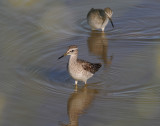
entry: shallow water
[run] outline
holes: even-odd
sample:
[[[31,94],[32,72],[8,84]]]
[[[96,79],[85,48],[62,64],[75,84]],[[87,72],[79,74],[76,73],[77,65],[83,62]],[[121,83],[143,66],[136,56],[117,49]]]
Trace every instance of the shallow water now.
[[[120,1],[116,0],[112,1],[108,0],[91,1],[87,0],[60,0],[57,2],[50,0],[42,1],[44,0],[1,0],[0,5],[0,97],[0,126],[54,126],[68,124],[75,126],[126,126],[130,125],[137,126],[148,126],[152,125],[156,126],[160,125],[159,116],[160,118],[160,80],[159,78],[160,70],[160,1],[156,0],[140,0],[128,1],[124,0]],[[78,91],[75,92],[74,80],[69,75],[67,71],[66,66],[69,56],[59,60],[56,59],[66,51],[68,46],[74,44],[79,46],[79,58],[94,62],[101,62],[103,66],[88,82],[87,87],[80,81],[78,85]],[[87,13],[92,7],[97,8],[104,8],[108,5],[114,12],[112,20],[115,26],[114,30],[109,22],[104,33],[97,31],[91,31],[87,23],[86,18]]]

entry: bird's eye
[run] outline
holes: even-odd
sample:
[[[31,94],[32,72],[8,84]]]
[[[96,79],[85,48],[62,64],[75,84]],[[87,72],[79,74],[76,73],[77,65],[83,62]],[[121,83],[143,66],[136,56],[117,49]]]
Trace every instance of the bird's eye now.
[[[69,52],[74,52],[74,50],[72,50]]]

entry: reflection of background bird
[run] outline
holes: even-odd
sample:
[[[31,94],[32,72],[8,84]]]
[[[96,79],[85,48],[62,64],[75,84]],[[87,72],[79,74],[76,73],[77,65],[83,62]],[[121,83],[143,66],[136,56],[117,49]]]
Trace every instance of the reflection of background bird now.
[[[84,86],[84,87],[73,93],[72,93],[70,97],[69,96],[68,104],[67,108],[70,122],[68,125],[62,125],[65,126],[78,126],[78,119],[81,114],[84,113],[84,112],[89,106],[92,102],[94,98],[96,93],[97,93],[99,92],[95,89],[90,89],[86,87],[88,86]]]
[[[104,63],[104,64],[108,65],[112,63],[112,57],[113,59],[112,55],[109,59],[107,55],[108,49],[108,41],[106,37],[106,33],[102,32],[100,32],[92,31],[90,35],[90,37],[88,37],[88,46],[90,53],[93,53],[95,55],[100,56]]]
[[[92,29],[92,30],[101,29],[103,32],[105,28],[108,23],[109,19],[112,25],[113,28],[114,26],[111,18],[113,13],[111,9],[109,8],[105,8],[104,10],[102,9],[95,9],[93,8],[88,12],[87,17],[87,21],[90,26]]]

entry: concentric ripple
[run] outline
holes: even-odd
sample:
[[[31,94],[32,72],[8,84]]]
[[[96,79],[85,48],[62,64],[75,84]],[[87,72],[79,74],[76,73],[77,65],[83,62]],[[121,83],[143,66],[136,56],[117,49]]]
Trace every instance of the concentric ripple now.
[[[158,116],[159,118],[159,90],[160,46],[160,21],[159,23],[160,15],[160,4],[157,0],[149,1],[134,0],[134,2],[128,1],[112,1],[100,0],[97,4],[97,1],[91,1],[81,0],[83,1],[63,0],[58,1],[48,0],[44,1],[40,0],[33,1],[31,0],[18,3],[18,1],[9,0],[0,2],[0,61],[1,70],[0,73],[0,99],[0,115],[4,126],[14,125],[33,126],[52,125],[56,125],[58,121],[67,122],[69,121],[67,117],[75,117],[77,115],[71,116],[67,115],[67,108],[73,109],[74,103],[84,103],[81,101],[88,101],[81,109],[79,116],[85,111],[85,115],[79,123],[85,118],[82,125],[126,125],[129,121],[133,121],[135,125],[141,125],[138,123],[148,120],[145,124],[159,123]],[[69,75],[66,67],[69,57],[64,57],[63,59],[57,60],[58,57],[65,53],[69,45],[77,45],[79,49],[79,58],[95,63],[102,63],[102,67],[88,82],[86,87],[83,82],[79,82],[77,92],[74,84],[74,80]],[[86,16],[91,7],[98,8],[104,8],[107,6],[111,7],[114,13],[112,18],[115,28],[113,28],[109,22],[104,32],[98,31],[92,31],[87,23]],[[75,110],[69,112],[74,115]],[[90,107],[89,111],[86,110]],[[155,116],[158,120],[154,119]]]

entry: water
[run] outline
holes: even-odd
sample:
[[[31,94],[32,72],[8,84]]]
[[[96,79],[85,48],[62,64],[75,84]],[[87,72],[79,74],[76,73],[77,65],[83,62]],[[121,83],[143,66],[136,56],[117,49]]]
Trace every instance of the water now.
[[[49,0],[1,0],[0,5],[0,97],[0,126],[50,126],[65,125],[69,124],[73,126],[126,126],[130,125],[136,126],[149,125],[159,126],[160,108],[160,81],[159,77],[160,71],[160,14],[160,2],[157,0],[140,0],[128,1],[124,0],[120,1],[102,0],[97,1],[81,0],[77,1],[69,0],[61,0],[57,1]],[[68,46],[73,44],[79,46],[79,58],[87,60],[91,62],[101,62],[103,66],[94,77],[89,80],[86,88],[81,81],[78,85],[78,91],[75,92],[74,80],[69,76],[66,66],[69,56],[57,61],[58,57],[65,53]],[[114,30],[109,22],[104,33],[97,31],[92,32],[86,21],[86,16],[91,7],[98,8],[104,8],[109,6],[114,12],[112,20],[115,26]]]

